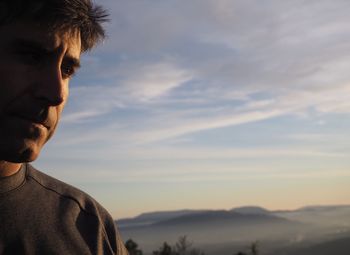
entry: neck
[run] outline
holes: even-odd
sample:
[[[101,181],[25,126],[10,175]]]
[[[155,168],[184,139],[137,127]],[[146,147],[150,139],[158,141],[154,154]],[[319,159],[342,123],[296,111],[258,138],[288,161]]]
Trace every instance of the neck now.
[[[14,163],[6,161],[0,161],[0,177],[5,177],[10,176],[16,173],[20,170],[21,166],[22,163]]]

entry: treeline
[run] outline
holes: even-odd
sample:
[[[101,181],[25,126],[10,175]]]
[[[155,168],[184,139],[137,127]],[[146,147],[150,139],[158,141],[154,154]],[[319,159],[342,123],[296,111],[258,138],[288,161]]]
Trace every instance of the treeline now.
[[[186,235],[184,236],[180,236],[175,244],[171,245],[166,242],[164,242],[162,246],[152,252],[152,255],[205,255],[205,253],[199,249],[193,246],[193,242],[189,241]],[[126,241],[125,245],[130,255],[143,255],[143,251],[139,248],[137,243],[131,239]],[[258,248],[258,242],[253,242],[247,249],[247,251],[241,251],[235,252],[231,255],[259,255]]]
[[[152,252],[153,255],[204,255],[206,254],[197,248],[193,247],[193,243],[188,240],[187,236],[180,236],[177,242],[173,245],[171,245],[166,242],[164,242],[162,246],[159,249]],[[129,253],[129,255],[143,255],[143,253],[141,249],[139,249],[138,245],[134,240],[130,239],[126,241],[125,245]]]

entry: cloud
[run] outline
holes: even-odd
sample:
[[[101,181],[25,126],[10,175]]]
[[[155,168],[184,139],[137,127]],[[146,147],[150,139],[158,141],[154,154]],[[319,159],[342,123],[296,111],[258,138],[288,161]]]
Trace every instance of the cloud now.
[[[149,105],[141,104],[140,108],[135,110],[141,114],[134,115],[130,113],[128,117],[117,115],[104,123],[101,127],[94,126],[92,130],[87,130],[85,134],[81,134],[77,138],[72,132],[72,138],[66,139],[71,143],[78,142],[112,140],[116,140],[120,143],[131,145],[144,144],[157,142],[202,131],[222,128],[230,126],[236,126],[283,116],[287,115],[292,116],[299,116],[301,111],[307,119],[310,107],[318,114],[340,113],[345,113],[349,112],[348,95],[350,91],[350,83],[349,85],[311,90],[291,91],[274,96],[274,98],[257,100],[253,98],[248,99],[243,103],[232,106],[226,102],[223,104],[218,103],[214,105],[208,104],[192,105],[192,109],[174,108],[167,108],[166,103],[162,102],[160,105],[154,102]],[[67,115],[64,123],[77,121],[85,118],[92,117],[96,118],[95,114],[102,113],[97,111],[81,111]],[[103,111],[105,101],[103,99],[94,104],[96,106],[99,102],[103,105],[99,108]],[[108,92],[107,95],[113,97],[118,97],[118,93]],[[165,108],[161,109],[157,108],[165,104]],[[122,107],[117,112],[123,111]],[[107,100],[107,102],[113,102],[113,100]],[[69,130],[65,133],[69,134]]]
[[[109,38],[97,53],[87,58],[88,65],[85,74],[91,84],[87,86],[80,84],[72,88],[71,101],[64,118],[67,125],[74,123],[95,122],[94,129],[101,117],[105,117],[103,127],[97,129],[100,135],[93,135],[93,130],[86,132],[87,140],[103,138],[103,134],[124,135],[130,143],[151,143],[202,131],[238,125],[290,115],[308,115],[311,108],[318,114],[350,113],[350,109],[347,97],[350,89],[350,59],[348,55],[350,51],[350,33],[348,9],[349,3],[345,1],[278,1],[270,0],[263,3],[254,0],[218,1],[201,0],[183,1],[116,1],[106,0],[102,1],[112,12],[112,23],[108,26]]]
[[[123,71],[118,73],[123,77],[120,86],[121,88],[128,97],[131,97],[135,100],[146,101],[151,100],[165,95],[173,89],[182,85],[192,79],[192,76],[189,71],[178,68],[172,64],[165,62],[157,63],[147,64],[136,66],[135,65],[131,66],[123,67]]]

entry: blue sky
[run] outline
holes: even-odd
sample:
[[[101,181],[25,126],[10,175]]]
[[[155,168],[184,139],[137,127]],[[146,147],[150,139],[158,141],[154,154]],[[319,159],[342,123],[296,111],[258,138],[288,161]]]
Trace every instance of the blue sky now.
[[[109,9],[111,21],[107,26],[108,38],[102,45],[82,58],[83,67],[71,83],[70,98],[56,136],[49,142],[35,166],[60,179],[79,187],[93,196],[105,206],[115,218],[134,216],[146,211],[198,208],[227,209],[242,205],[259,205],[272,209],[290,209],[309,204],[350,204],[350,137],[348,133],[350,126],[350,2],[339,0],[295,0],[291,1],[263,0],[101,0],[100,3]]]

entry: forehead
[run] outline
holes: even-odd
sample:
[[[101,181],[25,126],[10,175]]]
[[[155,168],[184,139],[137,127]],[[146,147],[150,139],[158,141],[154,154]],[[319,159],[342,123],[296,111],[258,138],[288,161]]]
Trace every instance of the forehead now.
[[[78,30],[66,30],[52,31],[47,27],[31,22],[18,22],[9,24],[0,26],[0,46],[12,45],[18,42],[26,42],[36,44],[49,51],[54,51],[59,50],[75,58],[79,59],[81,52],[81,43],[80,34]]]

